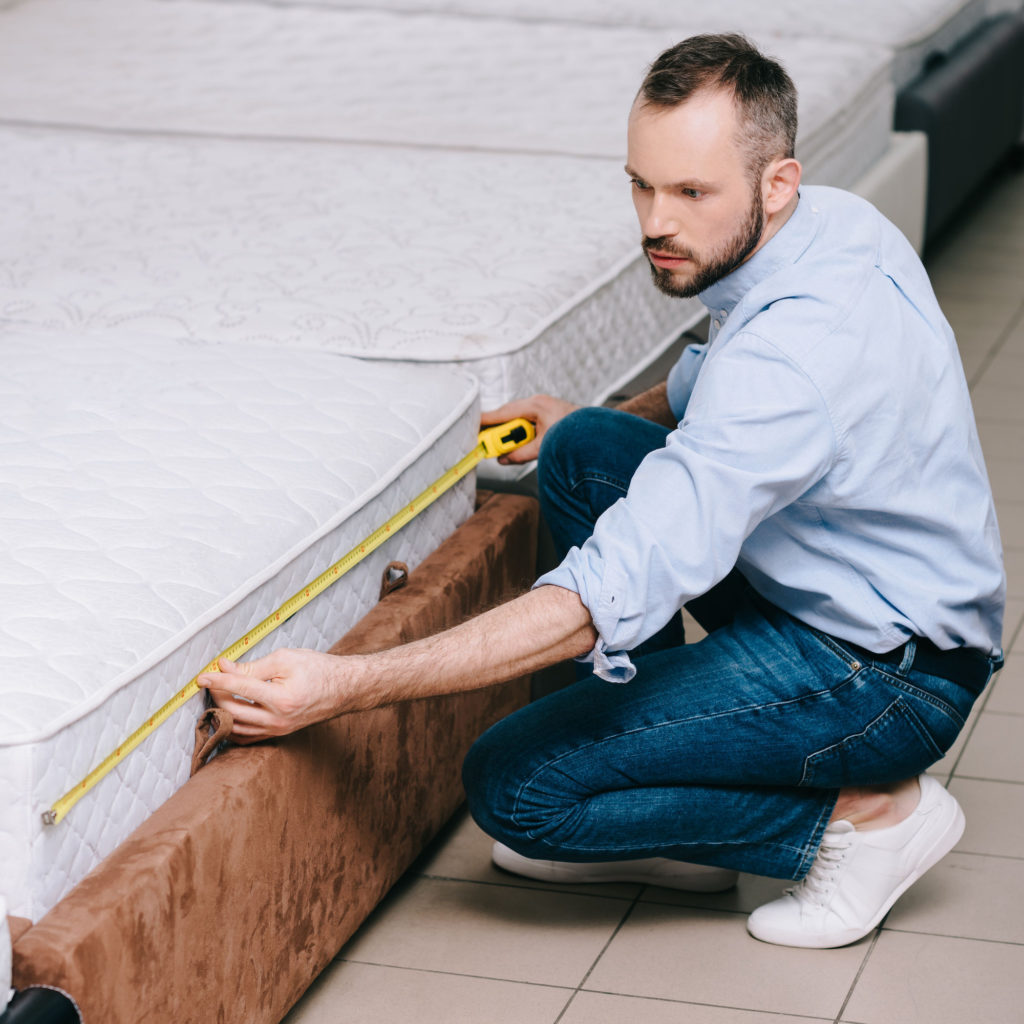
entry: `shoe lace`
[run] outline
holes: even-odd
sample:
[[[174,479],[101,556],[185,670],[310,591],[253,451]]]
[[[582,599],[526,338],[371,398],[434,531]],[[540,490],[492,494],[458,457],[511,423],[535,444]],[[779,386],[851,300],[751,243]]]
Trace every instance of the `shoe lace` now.
[[[850,843],[847,837],[833,837],[826,834],[822,841],[813,864],[803,879],[784,891],[799,901],[817,907],[825,907],[836,885],[842,864],[850,847]]]

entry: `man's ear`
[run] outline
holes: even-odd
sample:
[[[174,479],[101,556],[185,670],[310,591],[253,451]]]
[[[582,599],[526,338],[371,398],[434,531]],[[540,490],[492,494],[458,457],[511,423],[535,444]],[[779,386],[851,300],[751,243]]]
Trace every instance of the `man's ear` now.
[[[795,158],[783,158],[771,162],[765,169],[762,179],[762,192],[765,211],[769,216],[783,210],[795,196],[801,180],[802,170],[801,164]]]

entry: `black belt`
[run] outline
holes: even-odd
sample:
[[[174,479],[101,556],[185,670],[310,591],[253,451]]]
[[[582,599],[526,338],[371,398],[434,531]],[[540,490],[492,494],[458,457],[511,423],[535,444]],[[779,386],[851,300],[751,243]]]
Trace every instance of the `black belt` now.
[[[927,674],[947,679],[979,692],[983,689],[992,673],[1002,667],[1002,660],[993,658],[979,650],[965,647],[943,650],[926,638],[914,637],[915,651],[909,668]],[[872,652],[842,639],[836,638],[836,642],[862,660],[870,662],[900,665],[906,654],[906,643],[890,651],[883,653]]]

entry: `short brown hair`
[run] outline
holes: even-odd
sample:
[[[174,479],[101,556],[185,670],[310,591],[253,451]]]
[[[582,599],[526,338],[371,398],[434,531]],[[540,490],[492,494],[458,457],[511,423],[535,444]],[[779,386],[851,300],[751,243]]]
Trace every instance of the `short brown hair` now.
[[[772,159],[794,156],[797,127],[797,93],[791,78],[780,64],[764,55],[743,35],[730,33],[693,36],[664,51],[650,67],[639,91],[639,97],[645,104],[668,108],[677,106],[703,89],[727,89],[732,91],[737,105],[742,136],[736,142],[750,153],[749,170],[756,180]]]

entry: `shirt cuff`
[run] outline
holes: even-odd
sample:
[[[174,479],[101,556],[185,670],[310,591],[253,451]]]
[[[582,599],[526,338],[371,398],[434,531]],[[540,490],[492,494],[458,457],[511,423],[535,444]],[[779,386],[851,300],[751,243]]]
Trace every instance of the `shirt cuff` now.
[[[574,572],[575,563],[581,558],[579,549],[573,548],[561,565],[542,576],[534,583],[534,588],[544,585],[555,585],[577,593],[589,612],[599,638],[590,652],[575,659],[579,662],[593,664],[594,675],[609,683],[627,683],[636,675],[636,669],[625,650],[610,651],[603,637],[614,634],[623,604],[624,588],[617,583],[615,570],[609,568],[602,576],[596,598],[588,592],[586,585],[587,574]]]

